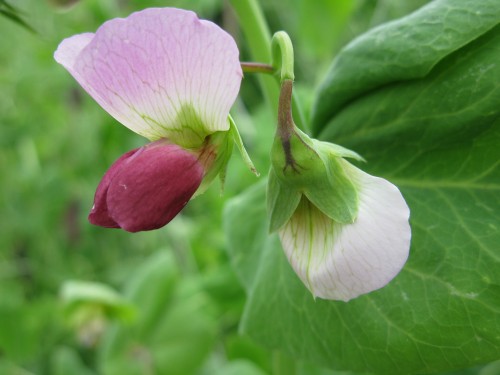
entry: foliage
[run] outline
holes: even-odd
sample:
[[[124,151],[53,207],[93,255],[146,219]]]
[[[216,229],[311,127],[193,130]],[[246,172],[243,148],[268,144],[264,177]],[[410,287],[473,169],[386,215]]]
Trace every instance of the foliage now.
[[[306,122],[316,137],[354,149],[369,162],[361,167],[398,185],[411,207],[414,238],[409,263],[389,287],[347,303],[313,300],[287,263],[276,236],[268,236],[263,179],[246,191],[256,180],[236,154],[230,163],[223,198],[217,184],[191,202],[179,217],[160,231],[134,234],[94,227],[85,220],[98,181],[113,159],[145,142],[112,119],[88,97],[51,56],[61,40],[67,36],[96,29],[103,21],[149,6],[178,6],[197,11],[201,17],[213,19],[235,34],[245,60],[257,60],[251,33],[238,31],[238,17],[220,0],[81,1],[62,12],[52,1],[16,0],[16,13],[37,35],[0,16],[0,146],[1,214],[0,247],[0,374],[265,374],[334,375],[454,372],[449,375],[486,375],[498,373],[498,362],[480,366],[500,357],[498,248],[499,176],[499,66],[495,58],[500,50],[499,8],[495,0],[436,0],[419,12],[371,30],[339,53],[340,46],[378,24],[409,14],[424,4],[425,0],[260,1],[271,31],[287,30],[294,41],[296,57],[296,87]],[[96,342],[84,342],[69,318],[59,293],[69,280],[103,283],[127,302],[127,320],[106,313],[104,329]],[[275,82],[270,78],[262,87],[254,76],[246,76],[233,116],[258,170],[266,175],[275,122],[275,109],[261,99]],[[326,75],[319,91],[313,88]],[[334,65],[326,71],[336,53]]]
[[[500,70],[495,62],[500,44],[499,7],[497,2],[436,1],[409,16],[372,30],[354,41],[339,53],[318,93],[312,119],[313,130],[321,139],[339,143],[361,154],[369,163],[363,168],[373,174],[387,178],[400,187],[411,209],[413,236],[410,260],[401,275],[386,287],[348,303],[313,300],[289,267],[276,236],[268,236],[263,185],[253,188],[241,197],[233,199],[226,208],[226,230],[229,236],[229,252],[249,295],[241,328],[259,342],[272,348],[283,349],[295,356],[335,368],[389,374],[435,372],[498,359],[500,346],[498,321],[500,294],[498,268],[498,213],[500,209],[499,191],[499,110],[500,92],[496,83]]]
[[[0,15],[4,16],[5,18],[9,19],[14,22],[28,30],[34,33],[34,29],[27,23],[24,20],[18,9],[17,9],[10,4],[5,0],[0,0]]]

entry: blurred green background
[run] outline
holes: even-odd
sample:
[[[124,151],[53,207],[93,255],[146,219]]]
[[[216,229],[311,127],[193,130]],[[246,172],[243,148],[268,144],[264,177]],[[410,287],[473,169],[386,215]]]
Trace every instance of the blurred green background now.
[[[232,158],[223,197],[217,182],[203,195],[190,202],[181,215],[162,230],[134,234],[91,226],[86,220],[96,186],[108,166],[123,153],[147,142],[116,122],[86,94],[66,71],[53,60],[53,53],[62,39],[77,33],[93,31],[107,19],[123,16],[150,6],[174,6],[195,10],[200,17],[214,20],[232,33],[240,46],[243,60],[249,60],[247,49],[230,6],[221,0],[106,0],[18,0],[9,2],[35,31],[30,31],[8,16],[0,17],[0,198],[0,374],[264,374],[285,373],[288,365],[298,374],[348,374],[326,371],[262,349],[238,333],[238,324],[246,297],[228,262],[221,222],[223,203],[257,181],[236,155]],[[268,0],[261,3],[272,31],[285,29],[295,44],[297,88],[307,115],[313,91],[339,48],[358,34],[385,21],[405,15],[426,2],[422,0]],[[233,113],[249,151],[259,171],[264,176],[268,168],[268,154],[274,130],[275,114],[264,105],[255,77],[246,77]],[[7,9],[4,1],[0,1],[0,10]]]

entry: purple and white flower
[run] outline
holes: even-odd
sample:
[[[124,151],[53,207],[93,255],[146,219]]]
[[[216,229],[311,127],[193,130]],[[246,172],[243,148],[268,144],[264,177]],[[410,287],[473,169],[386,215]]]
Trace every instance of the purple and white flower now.
[[[94,206],[89,216],[91,223],[102,226],[121,228],[131,232],[155,229],[167,224],[202,186],[207,184],[225,167],[231,151],[229,111],[238,94],[242,78],[238,47],[230,35],[212,22],[198,19],[195,13],[175,8],[152,8],[134,13],[125,19],[117,18],[104,23],[96,32],[76,35],[62,41],[55,53],[54,57],[102,107],[118,121],[133,131],[149,139],[152,143],[127,153],[117,160],[105,174],[96,192]]]

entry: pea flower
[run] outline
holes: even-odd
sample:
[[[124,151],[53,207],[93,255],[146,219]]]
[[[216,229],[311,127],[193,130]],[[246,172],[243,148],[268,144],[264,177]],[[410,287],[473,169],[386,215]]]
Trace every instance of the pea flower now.
[[[138,149],[127,152],[114,163],[105,174],[97,189],[89,220],[93,224],[105,227],[120,228],[132,232],[155,229],[163,226],[175,217],[195,194],[200,194],[218,174],[223,177],[234,141],[241,147],[241,140],[229,116],[229,111],[239,91],[242,75],[238,49],[232,37],[212,22],[198,19],[195,13],[175,8],[152,8],[134,13],[125,19],[117,18],[104,23],[96,32],[76,35],[62,41],[54,55],[56,61],[65,67],[83,88],[114,118],[133,131],[149,139],[151,143]]]
[[[284,81],[281,92],[278,130],[272,150],[272,165],[268,182],[268,207],[271,231],[277,230],[285,253],[294,271],[315,297],[346,301],[383,287],[400,272],[408,257],[411,235],[409,220],[409,208],[397,187],[384,179],[369,175],[348,162],[345,158],[362,159],[359,155],[340,146],[310,138],[295,126],[291,114],[292,81]]]

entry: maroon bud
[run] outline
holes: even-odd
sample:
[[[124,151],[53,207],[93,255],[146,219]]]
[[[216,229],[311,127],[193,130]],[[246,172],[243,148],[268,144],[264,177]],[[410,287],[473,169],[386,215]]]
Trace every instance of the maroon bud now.
[[[123,162],[136,153],[140,149],[135,149],[126,153],[114,162],[104,175],[97,188],[94,198],[94,204],[88,218],[92,224],[104,227],[113,228],[121,228],[109,215],[106,198],[109,186],[116,173],[121,169],[124,164]]]
[[[94,199],[94,205],[89,215],[89,220],[92,224],[105,227],[120,228],[130,232],[134,232],[157,229],[167,224],[180,212],[201,184],[205,171],[196,154],[190,152],[178,146],[162,140],[131,151],[125,154],[116,161],[105,174],[98,187]]]

